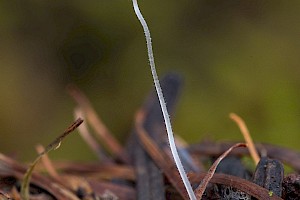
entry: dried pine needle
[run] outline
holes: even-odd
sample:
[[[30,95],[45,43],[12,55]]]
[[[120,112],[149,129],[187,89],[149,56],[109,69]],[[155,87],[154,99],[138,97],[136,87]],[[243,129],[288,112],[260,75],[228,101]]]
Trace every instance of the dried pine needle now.
[[[102,150],[101,146],[97,143],[97,141],[93,138],[88,129],[87,125],[84,122],[78,129],[79,133],[82,138],[88,145],[94,153],[95,153],[99,160],[101,160],[108,159]],[[80,117],[85,118],[85,116],[83,110],[79,107],[74,109],[74,115],[75,119]]]
[[[74,85],[69,85],[67,88],[68,93],[73,97],[84,113],[88,122],[95,131],[96,135],[96,137],[105,143],[113,155],[118,156],[122,155],[124,151],[122,146],[117,140],[110,132],[109,130],[102,121],[100,117],[97,114],[95,110],[89,100],[83,92],[78,88]]]
[[[51,177],[56,180],[60,182],[60,177],[55,168],[53,165],[52,161],[49,158],[47,154],[43,154],[45,155],[41,157],[41,160],[44,166]],[[38,154],[40,154],[45,151],[45,148],[40,144],[39,143],[36,147],[36,151],[37,149]]]
[[[195,194],[197,199],[201,199],[204,192],[207,186],[207,185],[213,176],[216,170],[219,163],[234,149],[238,147],[246,147],[246,144],[244,143],[237,143],[230,148],[220,156],[218,158],[213,164],[208,171],[208,172],[201,182],[199,186],[195,189]]]
[[[21,187],[21,196],[23,200],[29,200],[29,188],[31,176],[34,169],[34,168],[39,161],[42,157],[44,155],[54,149],[57,149],[65,137],[67,136],[77,128],[83,121],[81,118],[78,118],[75,122],[64,131],[63,134],[58,137],[52,142],[48,145],[44,151],[38,155],[38,156],[31,164],[27,170],[24,176]]]
[[[240,129],[242,134],[243,134],[245,140],[251,156],[255,163],[255,165],[257,165],[260,159],[260,158],[258,154],[252,139],[247,127],[243,119],[236,114],[234,113],[230,113],[229,117],[238,125]]]

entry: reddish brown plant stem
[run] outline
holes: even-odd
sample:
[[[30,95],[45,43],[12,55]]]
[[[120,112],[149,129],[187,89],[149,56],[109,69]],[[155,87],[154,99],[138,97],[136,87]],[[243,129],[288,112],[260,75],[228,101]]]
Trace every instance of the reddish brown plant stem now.
[[[195,196],[196,194],[197,199],[201,199],[204,192],[209,182],[213,176],[219,163],[235,148],[240,147],[246,147],[246,144],[242,143],[237,143],[231,147],[220,156],[218,158],[213,164],[210,168],[207,174],[203,179],[200,184],[196,189],[195,192]]]

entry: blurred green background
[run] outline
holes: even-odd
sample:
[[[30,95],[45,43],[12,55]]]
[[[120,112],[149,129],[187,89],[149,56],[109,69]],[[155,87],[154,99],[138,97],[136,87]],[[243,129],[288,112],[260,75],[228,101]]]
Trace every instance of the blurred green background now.
[[[244,118],[255,141],[272,143],[299,150],[300,131],[300,66],[300,25],[300,0],[267,0],[218,0],[176,1],[140,0],[139,4],[151,30],[157,67],[160,76],[170,71],[178,72],[184,77],[185,83],[173,122],[175,132],[189,142],[196,142],[208,138],[216,140],[243,140],[239,130],[228,117],[229,112],[235,112]],[[109,129],[124,143],[132,126],[133,115],[153,86],[152,80],[147,58],[145,41],[142,28],[135,16],[130,0],[91,0],[87,1],[69,0],[52,1],[28,0],[5,0],[0,2],[0,55],[1,127],[0,152],[16,156],[21,160],[32,160],[36,154],[34,147],[37,143],[47,144],[62,132],[73,120],[74,101],[66,94],[65,86],[70,83],[76,83],[87,95]],[[73,134],[65,141],[60,149],[50,155],[55,159],[91,160],[96,158],[77,134]]]

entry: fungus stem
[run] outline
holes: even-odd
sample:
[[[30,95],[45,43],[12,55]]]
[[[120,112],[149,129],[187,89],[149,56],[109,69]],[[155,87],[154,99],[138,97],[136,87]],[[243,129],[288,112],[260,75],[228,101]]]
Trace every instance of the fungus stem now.
[[[138,6],[137,1],[138,0],[132,0],[135,13],[142,26],[143,27],[147,45],[148,55],[150,65],[154,83],[159,100],[164,119],[166,128],[167,130],[168,138],[172,154],[180,175],[183,181],[184,185],[191,200],[196,200],[196,197],[193,191],[190,183],[185,172],[177,151],[174,138],[170,120],[166,105],[160,85],[158,77],[155,66],[151,40],[150,32],[146,22],[141,13]]]

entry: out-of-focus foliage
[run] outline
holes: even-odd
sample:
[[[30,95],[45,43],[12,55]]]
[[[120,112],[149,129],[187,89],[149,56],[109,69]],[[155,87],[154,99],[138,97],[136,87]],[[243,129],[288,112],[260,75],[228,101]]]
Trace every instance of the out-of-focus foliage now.
[[[186,81],[173,122],[175,132],[189,142],[195,142],[207,138],[227,140],[243,140],[238,129],[228,118],[229,112],[235,112],[242,116],[247,123],[255,141],[272,143],[299,149],[300,132],[300,58],[299,54],[300,50],[300,1],[258,0],[220,0],[176,1],[140,0],[139,4],[151,30],[157,67],[160,75],[172,71],[180,72]],[[62,132],[73,119],[74,102],[65,92],[66,84],[76,83],[88,96],[105,123],[120,140],[125,141],[131,128],[133,116],[136,110],[142,103],[145,96],[153,86],[147,59],[146,48],[142,29],[136,18],[130,1],[112,0],[70,1],[6,0],[0,2],[0,53],[1,129],[0,152],[16,154],[23,159],[34,158],[34,144],[41,143],[46,144]],[[75,134],[66,140],[58,153],[54,153],[57,158],[95,159],[81,139]]]

